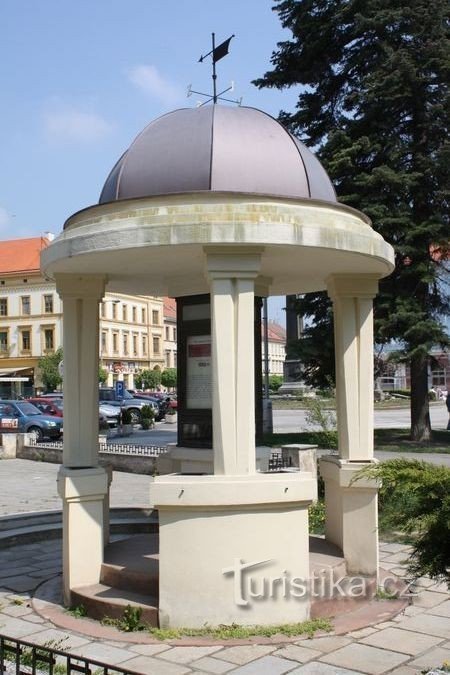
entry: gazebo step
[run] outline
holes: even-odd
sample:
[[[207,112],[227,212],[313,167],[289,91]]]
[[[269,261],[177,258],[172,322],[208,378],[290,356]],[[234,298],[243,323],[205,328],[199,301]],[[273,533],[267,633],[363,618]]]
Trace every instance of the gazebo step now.
[[[72,605],[77,606],[82,605],[85,609],[88,616],[94,619],[101,620],[105,618],[119,619],[123,617],[124,612],[127,606],[141,609],[140,621],[154,627],[158,625],[158,601],[154,596],[133,592],[122,589],[118,589],[102,584],[94,584],[88,586],[78,587],[72,590]]]
[[[100,581],[104,584],[116,588],[158,597],[159,579],[159,534],[143,534],[120,540],[110,544],[105,548],[104,562],[101,568]]]

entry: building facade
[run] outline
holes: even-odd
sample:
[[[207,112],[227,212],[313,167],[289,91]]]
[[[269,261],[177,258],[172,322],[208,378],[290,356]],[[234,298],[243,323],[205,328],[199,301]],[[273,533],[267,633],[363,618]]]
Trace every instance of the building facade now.
[[[39,359],[43,356],[53,354],[62,344],[63,307],[54,284],[42,275],[40,269],[40,253],[51,241],[50,236],[0,241],[0,397],[6,398],[33,394],[42,390],[43,386],[38,366]],[[137,372],[146,369],[163,370],[166,366],[166,355],[163,298],[107,293],[100,307],[100,365],[107,373],[107,384],[112,386],[116,380],[123,380],[127,388],[134,388],[134,377]],[[171,362],[177,361],[171,346]],[[170,336],[174,337],[172,325]]]

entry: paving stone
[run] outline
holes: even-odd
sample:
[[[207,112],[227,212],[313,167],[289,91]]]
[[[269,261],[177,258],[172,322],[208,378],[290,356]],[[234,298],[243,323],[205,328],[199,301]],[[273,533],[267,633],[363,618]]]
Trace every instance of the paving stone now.
[[[204,656],[207,656],[220,650],[222,646],[207,646],[203,647],[174,647],[160,654],[160,658],[176,663],[187,664]]]
[[[437,592],[430,590],[421,590],[418,594],[414,599],[414,605],[419,607],[428,608],[434,607],[446,601],[449,597],[447,593],[443,593]]]
[[[10,569],[2,569],[0,577],[0,584],[7,586],[7,582],[8,578],[12,577],[16,577],[20,575],[26,575],[32,572],[37,571],[35,567],[28,565],[29,566],[15,567],[15,566]]]
[[[310,662],[290,672],[289,675],[362,675],[356,671],[329,665],[327,664],[314,661],[315,662]]]
[[[215,658],[219,658],[239,665],[242,665],[271,653],[276,650],[276,646],[262,645],[246,645],[242,646],[228,647],[215,654]]]
[[[450,661],[450,648],[439,646],[422,655],[411,661],[409,665],[422,669],[424,669],[428,667],[433,668],[439,667],[446,661]]]
[[[406,630],[410,630],[419,632],[444,638],[450,638],[450,618],[432,615],[427,613],[423,613],[419,615],[407,618],[401,626]]]
[[[384,552],[397,553],[402,551],[411,552],[411,547],[407,545],[403,544],[395,543],[381,543],[379,547],[380,552]]]
[[[379,649],[368,645],[354,643],[346,646],[336,651],[323,656],[320,660],[336,666],[352,669],[365,674],[374,675],[380,675],[403,663],[409,659],[408,655],[383,649]]]
[[[436,581],[433,580],[428,577],[420,577],[415,580],[415,585],[418,586],[425,588],[429,588],[436,585]]]
[[[303,647],[318,650],[323,653],[327,653],[345,646],[351,642],[351,640],[344,636],[327,636],[321,637],[313,638],[297,642],[296,644]]]
[[[274,657],[275,656],[282,658],[290,659],[302,663],[312,660],[321,656],[324,652],[310,648],[305,648],[304,646],[294,645],[288,645],[280,649],[274,653]]]
[[[403,610],[402,615],[406,616],[407,617],[420,615],[421,614],[425,612],[424,608],[413,606],[415,605],[410,605]]]
[[[446,617],[450,617],[450,600],[447,600],[447,601],[426,611],[426,614],[431,614]]]
[[[416,655],[433,647],[441,641],[439,637],[426,635],[419,633],[398,628],[387,628],[376,633],[361,640],[361,643],[412,655]]]
[[[143,675],[183,675],[192,672],[190,669],[180,665],[168,662],[165,662],[159,659],[143,655],[139,655],[121,663],[122,667],[130,670],[139,672]]]
[[[19,638],[24,637],[36,632],[41,629],[37,625],[19,618],[11,617],[2,614],[0,617],[0,633],[7,635],[12,638]]]
[[[351,637],[358,639],[365,637],[372,634],[376,632],[376,629],[372,627],[369,627],[354,631],[353,631],[347,634]]]
[[[294,666],[294,662],[290,661],[271,655],[256,660],[245,665],[233,671],[233,675],[282,675],[292,670]]]
[[[90,642],[89,644],[83,645],[77,648],[76,653],[80,656],[114,665],[122,662],[130,658],[130,652],[123,648],[117,648],[98,642]],[[147,657],[138,657],[144,659]]]
[[[24,605],[9,604],[1,608],[1,613],[6,615],[16,617],[20,617],[28,615],[33,613],[32,607]]]
[[[375,629],[377,630],[381,630],[387,628],[396,626],[394,625],[396,624],[392,621],[388,621],[386,622],[382,622],[378,624],[375,625]]]
[[[152,656],[168,649],[170,649],[169,645],[162,644],[154,645],[139,644],[135,644],[130,647],[130,651],[134,652],[138,654],[143,655]]]
[[[212,657],[207,656],[193,662],[189,665],[193,668],[198,669],[203,672],[219,675],[226,673],[236,667],[236,664],[231,663],[221,660]]]
[[[23,576],[11,577],[7,579],[2,579],[2,584],[8,588],[12,591],[20,592],[30,590],[35,588],[38,583],[37,579],[29,577],[30,576]]]
[[[68,651],[74,649],[92,642],[89,638],[73,634],[66,631],[53,628],[41,631],[37,626],[34,626],[35,633],[33,635],[33,643],[44,645],[63,651]]]
[[[412,668],[408,666],[399,666],[401,667],[395,669],[392,671],[390,671],[390,675],[418,675],[418,673],[417,669]]]

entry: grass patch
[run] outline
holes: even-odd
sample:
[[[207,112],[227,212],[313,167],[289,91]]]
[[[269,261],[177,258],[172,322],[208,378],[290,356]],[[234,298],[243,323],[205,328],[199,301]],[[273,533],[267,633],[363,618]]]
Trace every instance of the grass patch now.
[[[431,441],[417,442],[409,440],[410,429],[375,429],[374,434],[375,451],[428,453],[450,454],[450,432],[443,430],[433,431]],[[268,446],[277,448],[289,444],[313,444],[322,449],[336,449],[337,445],[333,444],[333,432],[307,431],[303,432],[295,432],[266,434],[263,438],[263,444]]]
[[[243,626],[238,624],[222,625],[215,627],[208,627],[193,629],[184,628],[174,629],[170,629],[150,628],[149,631],[152,636],[160,640],[175,639],[186,637],[204,637],[223,640],[232,639],[245,639],[255,637],[272,637],[278,635],[282,635],[292,637],[303,635],[307,635],[312,638],[317,631],[331,632],[332,626],[328,619],[315,619],[298,623],[267,626]]]

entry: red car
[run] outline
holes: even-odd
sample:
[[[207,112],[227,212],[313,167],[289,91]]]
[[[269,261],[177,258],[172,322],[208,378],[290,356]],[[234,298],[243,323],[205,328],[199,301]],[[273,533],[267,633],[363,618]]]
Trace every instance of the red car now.
[[[28,401],[38,408],[42,414],[58,417],[63,417],[62,400],[57,398],[53,399],[45,397],[46,398],[37,397],[28,399]]]

